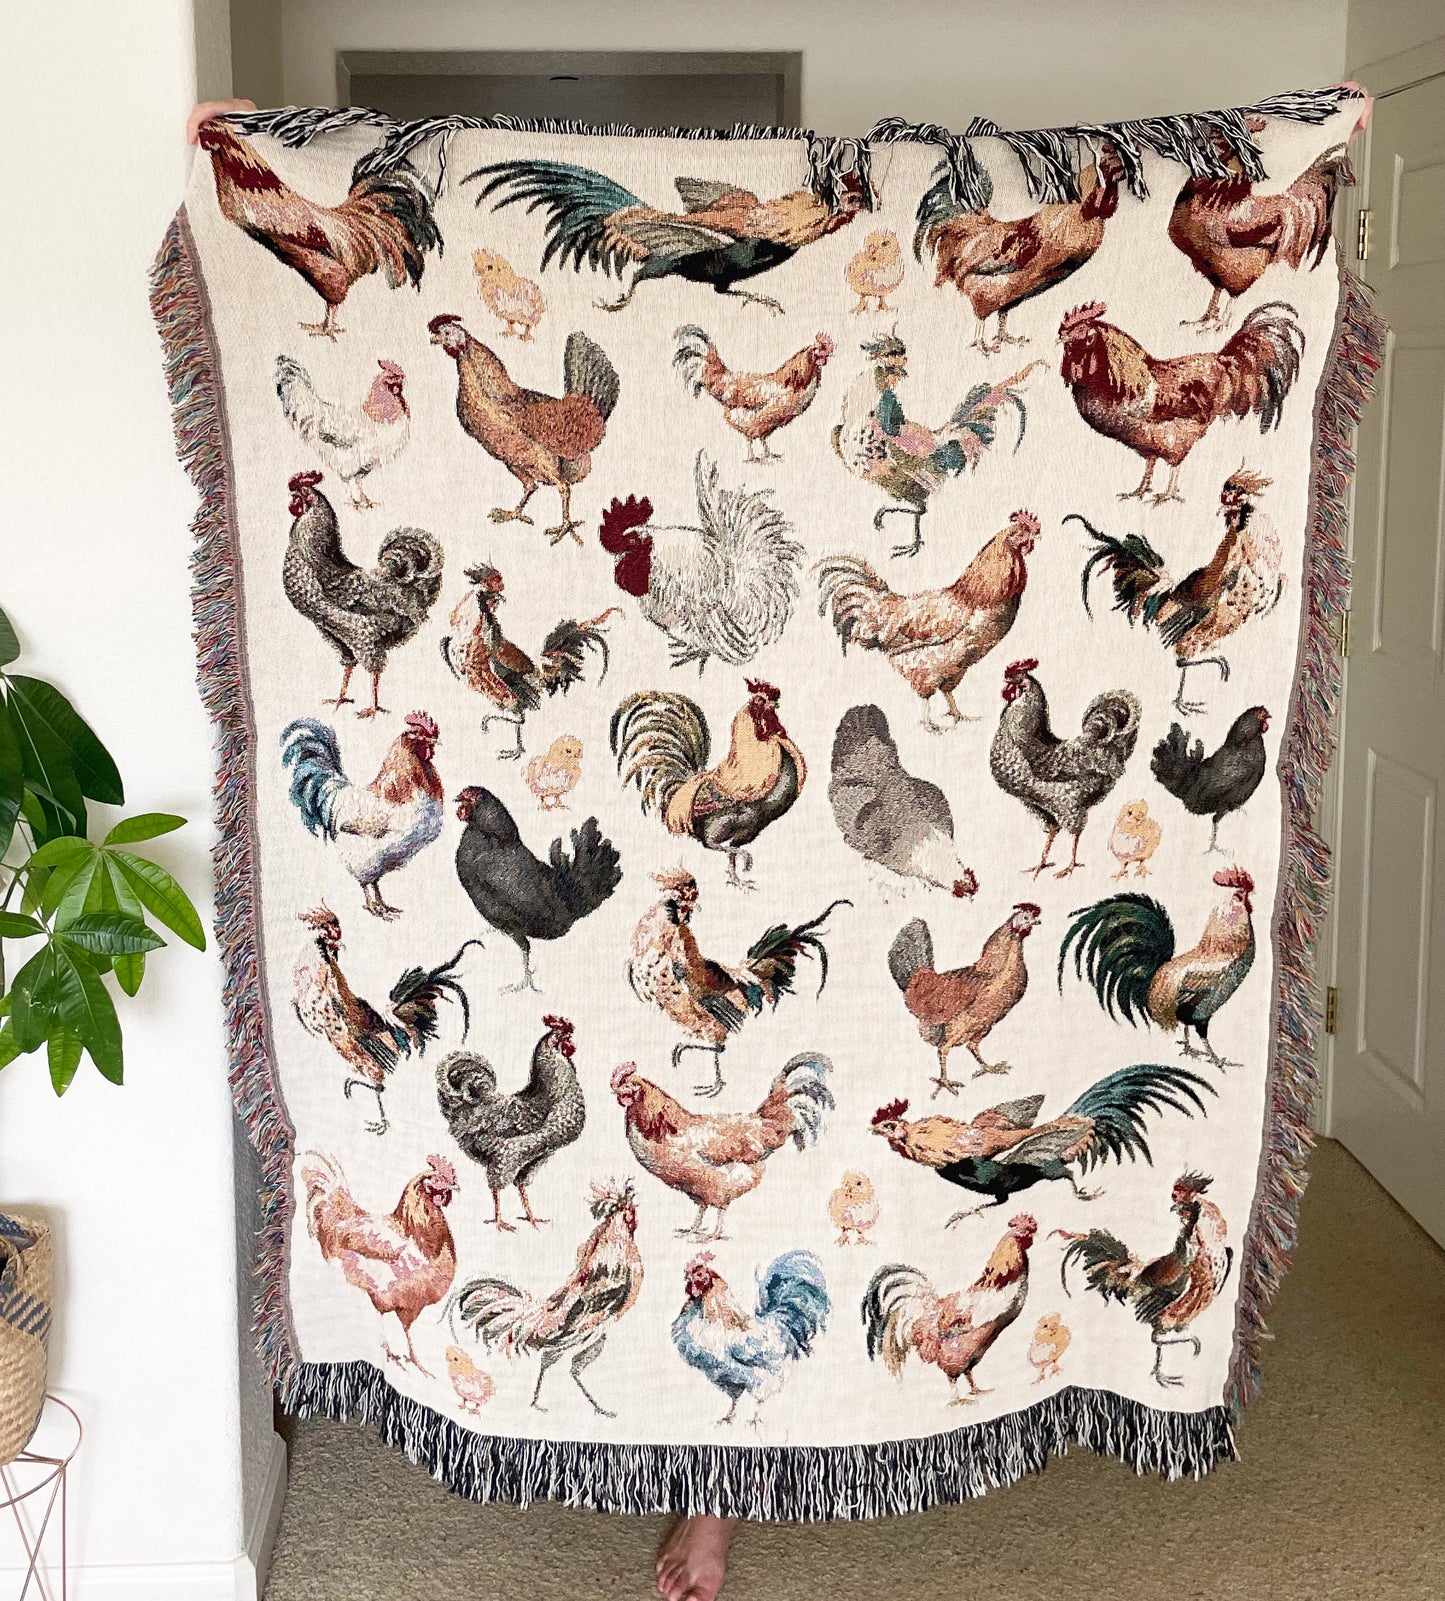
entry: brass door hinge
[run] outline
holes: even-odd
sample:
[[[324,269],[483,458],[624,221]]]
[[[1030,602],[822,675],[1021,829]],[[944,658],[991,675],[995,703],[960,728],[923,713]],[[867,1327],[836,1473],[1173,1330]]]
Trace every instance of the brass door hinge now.
[[[1351,626],[1352,612],[1348,609],[1344,609],[1341,614],[1339,629],[1339,650],[1342,657],[1349,657],[1351,643]]]
[[[1338,992],[1337,987],[1331,986],[1326,989],[1325,995],[1324,1018],[1324,1032],[1329,1035],[1333,1035],[1337,1032]]]
[[[1367,260],[1369,255],[1369,229],[1371,212],[1369,208],[1361,208],[1358,214],[1357,249],[1357,260],[1362,261]]]

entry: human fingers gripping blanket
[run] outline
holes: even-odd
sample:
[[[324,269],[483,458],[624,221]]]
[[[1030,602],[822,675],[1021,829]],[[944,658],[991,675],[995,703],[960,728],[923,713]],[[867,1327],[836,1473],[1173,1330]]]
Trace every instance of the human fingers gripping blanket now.
[[[1172,1478],[1227,1459],[1304,1185],[1319,999],[1312,956],[1329,867],[1311,821],[1331,748],[1352,430],[1378,364],[1381,328],[1337,258],[1330,224],[1369,101],[1350,86],[1279,96],[1246,110],[1021,133],[884,122],[856,141],[768,129],[661,134],[456,118],[401,124],[362,110],[258,113],[206,124],[190,193],[153,271],[180,452],[200,492],[194,571],[201,688],[218,727],[218,906],[235,1099],[263,1168],[256,1330],[283,1403],[301,1412],[360,1417],[468,1497],[795,1519],[903,1513],[1011,1482],[1077,1441]]]

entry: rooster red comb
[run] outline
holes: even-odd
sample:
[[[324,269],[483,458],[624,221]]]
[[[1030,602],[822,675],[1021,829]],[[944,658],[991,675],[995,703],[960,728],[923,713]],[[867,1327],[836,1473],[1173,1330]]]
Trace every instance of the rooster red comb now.
[[[403,370],[398,364],[386,359],[378,359],[378,366],[384,374],[398,378],[404,378],[405,374]]]
[[[1016,1235],[1027,1234],[1031,1236],[1037,1233],[1038,1225],[1034,1216],[1027,1213],[1019,1213],[1010,1219],[1008,1225],[1009,1232]]]
[[[625,502],[614,498],[602,516],[599,531],[600,542],[604,550],[613,555],[622,554],[628,545],[626,537],[632,530],[647,525],[653,514],[653,506],[648,498],[629,495]]]
[[[574,1033],[574,1024],[569,1020],[563,1017],[550,1014],[545,1014],[542,1019],[544,1026],[552,1032],[570,1036]]]
[[[637,1070],[636,1064],[632,1062],[624,1062],[616,1067],[611,1074],[610,1083],[610,1088],[615,1091],[636,1076]]]
[[[416,711],[406,715],[405,724],[408,732],[418,735],[430,742],[435,743],[439,736],[439,730],[431,716],[423,711]]]
[[[1246,870],[1238,866],[1231,866],[1213,874],[1213,882],[1218,886],[1234,890],[1241,890],[1247,894],[1253,893],[1255,886],[1252,877]]]
[[[427,1157],[429,1174],[436,1177],[448,1186],[455,1188],[457,1184],[456,1172],[451,1162],[447,1158],[433,1153]]]
[[[886,1104],[875,1112],[871,1120],[872,1127],[877,1127],[883,1123],[895,1121],[900,1118],[908,1111],[910,1102],[906,1099],[899,1099]]]
[[[1059,332],[1060,336],[1098,320],[1105,316],[1107,308],[1103,302],[1090,302],[1078,306],[1069,311],[1060,323]]]
[[[749,695],[761,695],[775,705],[780,701],[780,691],[774,686],[762,680],[748,678],[745,682]]]
[[[293,475],[288,482],[288,490],[294,493],[300,490],[313,487],[321,483],[324,475],[318,470],[306,470]]]
[[[1040,522],[1036,515],[1026,510],[1020,509],[1011,513],[1009,521],[1013,525],[1023,528],[1032,535],[1037,536],[1040,532]]]
[[[1038,659],[1028,658],[1016,661],[1008,665],[1005,671],[1005,680],[1012,680],[1033,672],[1039,667]]]
[[[1042,919],[1042,909],[1038,904],[1025,902],[1026,903],[1016,903],[1014,907],[1015,911],[1023,912],[1032,916],[1036,919]]]
[[[448,325],[461,325],[461,318],[455,314],[440,314],[430,319],[427,326],[430,333],[435,334]]]

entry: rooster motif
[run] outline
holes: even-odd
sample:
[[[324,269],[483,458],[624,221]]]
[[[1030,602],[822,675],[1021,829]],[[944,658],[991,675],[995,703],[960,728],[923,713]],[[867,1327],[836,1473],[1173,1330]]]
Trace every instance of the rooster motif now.
[[[760,464],[782,459],[768,444],[771,435],[803,414],[813,402],[821,383],[822,371],[836,346],[825,332],[770,373],[732,373],[703,329],[693,324],[677,329],[673,363],[694,399],[706,392],[722,407],[725,423],[747,441],[746,463]],[[760,444],[761,454],[753,453]]]
[[[1205,710],[1202,703],[1184,698],[1188,672],[1202,666],[1216,667],[1223,682],[1230,677],[1229,661],[1223,655],[1209,654],[1253,617],[1267,615],[1277,605],[1284,589],[1281,540],[1256,501],[1272,481],[1241,466],[1226,482],[1221,493],[1221,512],[1227,528],[1209,563],[1174,584],[1161,557],[1141,534],[1120,539],[1101,532],[1076,512],[1063,520],[1079,522],[1095,542],[1080,579],[1085,609],[1089,613],[1089,581],[1096,568],[1112,574],[1116,610],[1158,632],[1161,641],[1173,650],[1181,680],[1173,704],[1185,716]]]
[[[335,319],[352,286],[362,278],[379,271],[393,290],[409,283],[419,291],[427,254],[444,248],[432,211],[434,196],[423,178],[404,163],[386,172],[365,174],[358,163],[347,195],[338,206],[327,207],[305,199],[285,184],[249,141],[237,136],[223,122],[212,120],[200,125],[198,143],[211,157],[218,206],[224,217],[302,277],[326,304],[322,322],[300,324],[311,336],[335,339],[344,331]]]
[[[661,691],[637,692],[622,702],[612,716],[609,741],[624,785],[637,785],[644,813],[660,813],[669,834],[695,837],[705,848],[728,853],[727,883],[747,890],[756,886],[738,874],[752,872],[753,860],[749,846],[767,826],[791,810],[806,782],[806,766],[800,749],[788,736],[777,712],[781,691],[764,681],[747,679],[748,701],[732,720],[730,751],[723,762],[709,769],[710,734],[703,710],[685,695]]]
[[[404,394],[405,373],[396,363],[383,359],[378,361],[379,372],[359,406],[351,407],[318,396],[307,370],[291,357],[279,355],[275,367],[276,388],[283,414],[302,441],[309,445],[326,468],[348,487],[354,509],[374,509],[376,503],[366,494],[365,479],[399,455],[409,442],[410,412]]]
[[[496,721],[514,729],[515,746],[498,751],[498,760],[518,760],[524,755],[523,732],[527,714],[538,709],[544,697],[566,692],[583,680],[588,650],[595,650],[601,657],[599,681],[605,677],[610,658],[603,628],[618,609],[610,607],[595,617],[580,622],[571,618],[560,620],[545,637],[537,662],[506,637],[498,615],[505,598],[505,583],[501,572],[485,561],[465,569],[470,589],[454,608],[449,619],[451,632],[439,641],[442,657],[452,675],[499,709],[481,719],[482,730]]]
[[[1151,1375],[1162,1388],[1178,1387],[1185,1381],[1179,1376],[1162,1371],[1164,1348],[1188,1343],[1197,1357],[1202,1347],[1198,1338],[1188,1332],[1190,1325],[1216,1300],[1229,1276],[1234,1250],[1225,1244],[1228,1229],[1217,1205],[1204,1198],[1213,1181],[1205,1175],[1187,1172],[1174,1181],[1170,1206],[1181,1222],[1173,1249],[1151,1262],[1141,1259],[1113,1234],[1101,1229],[1079,1232],[1056,1229],[1052,1235],[1068,1241],[1060,1266],[1064,1290],[1069,1294],[1068,1269],[1076,1263],[1083,1268],[1086,1285],[1106,1300],[1132,1306],[1138,1320],[1148,1325],[1156,1354]]]
[[[542,1300],[502,1278],[477,1278],[459,1289],[449,1308],[487,1349],[499,1348],[507,1358],[536,1354],[541,1358],[530,1406],[544,1412],[540,1397],[546,1375],[557,1362],[568,1358],[572,1380],[598,1416],[611,1418],[617,1415],[602,1405],[583,1382],[583,1374],[602,1353],[613,1325],[635,1305],[643,1283],[643,1265],[636,1243],[637,1214],[631,1183],[624,1186],[592,1185],[590,1209],[596,1225],[578,1250],[576,1266],[568,1281]]]
[[[615,312],[628,307],[641,284],[673,276],[712,287],[715,292],[781,314],[785,308],[773,298],[736,287],[792,258],[797,252],[847,226],[861,210],[872,209],[873,197],[854,173],[845,175],[834,204],[807,188],[767,200],[726,180],[679,177],[674,183],[684,210],[679,214],[657,210],[613,180],[593,170],[551,160],[515,159],[486,165],[465,176],[463,184],[484,179],[476,204],[500,192],[494,210],[517,204],[547,212],[546,243],[540,263],[543,270],[555,260],[559,268],[587,266],[617,279],[630,267],[633,275],[620,299],[596,302],[599,309]]]
[[[681,868],[653,875],[663,896],[640,920],[632,936],[627,971],[630,986],[639,1000],[653,1005],[691,1037],[673,1048],[672,1065],[678,1067],[685,1052],[696,1049],[713,1054],[715,1082],[696,1088],[698,1094],[712,1096],[723,1090],[721,1061],[729,1036],[768,1006],[775,1010],[781,998],[792,993],[797,963],[805,956],[816,956],[820,966],[819,996],[827,982],[828,956],[819,931],[829,914],[847,900],[835,900],[816,917],[798,926],[774,925],[755,941],[741,964],[731,968],[702,955],[691,926],[700,891],[693,875]]]
[[[408,714],[403,731],[392,741],[377,777],[367,786],[354,786],[343,771],[336,731],[315,719],[303,718],[291,722],[281,733],[283,765],[290,770],[289,796],[308,832],[335,846],[348,870],[360,885],[366,910],[387,920],[400,916],[400,909],[385,902],[379,884],[386,874],[401,868],[441,834],[443,792],[433,759],[438,736],[437,724],[423,711]]]
[[[1154,470],[1161,459],[1171,469],[1166,489],[1153,495],[1154,505],[1183,500],[1176,487],[1181,463],[1216,420],[1257,416],[1261,434],[1279,426],[1285,401],[1299,375],[1306,340],[1293,306],[1275,300],[1253,309],[1221,350],[1163,359],[1153,357],[1127,333],[1104,320],[1108,307],[1095,301],[1068,312],[1058,331],[1063,347],[1061,373],[1082,419],[1094,430],[1143,456],[1146,466],[1139,486],[1118,498],[1143,500],[1150,495]]]
[[[685,1304],[671,1326],[672,1341],[681,1358],[729,1398],[729,1407],[719,1424],[731,1425],[742,1397],[750,1394],[754,1407],[752,1422],[756,1427],[764,1402],[780,1391],[789,1365],[811,1354],[814,1343],[824,1330],[831,1307],[820,1259],[808,1250],[793,1250],[783,1253],[757,1275],[757,1297],[753,1312],[749,1315],[715,1267],[712,1252],[701,1252],[684,1269]]]
[[[390,990],[388,1012],[384,1016],[354,992],[340,965],[342,931],[339,919],[323,904],[300,914],[300,921],[312,930],[293,967],[293,1004],[297,1020],[308,1033],[331,1044],[349,1070],[342,1087],[348,1100],[354,1088],[373,1091],[377,1098],[378,1121],[365,1124],[367,1132],[383,1135],[389,1127],[383,1099],[387,1080],[401,1056],[424,1055],[427,1044],[437,1038],[439,1002],[454,999],[461,1007],[463,1040],[471,1023],[467,996],[453,974],[467,948],[481,941],[467,940],[450,960],[430,970],[417,966],[408,967]]]
[[[1207,1039],[1211,1020],[1237,990],[1252,967],[1256,946],[1251,914],[1254,880],[1244,869],[1234,865],[1213,874],[1213,882],[1231,893],[1211,912],[1199,942],[1189,950],[1175,955],[1175,931],[1165,908],[1153,898],[1128,891],[1077,911],[1061,943],[1058,970],[1061,989],[1067,957],[1073,949],[1076,977],[1087,978],[1104,1010],[1135,1025],[1141,1018],[1170,1033],[1180,1029],[1180,1047],[1185,1056],[1206,1057],[1215,1067],[1239,1066],[1221,1057]],[[1191,1032],[1198,1038],[1198,1048],[1189,1041]]]
[[[672,666],[697,662],[699,675],[712,658],[739,667],[783,634],[799,592],[797,570],[804,549],[792,536],[794,529],[772,503],[770,492],[720,487],[718,467],[700,450],[694,462],[698,526],[655,524],[649,498],[614,499],[602,516],[599,537],[603,549],[615,559],[614,579],[618,589],[638,600],[643,616],[666,635]]]
[[[880,488],[890,501],[875,512],[872,526],[881,533],[885,516],[899,514],[913,518],[912,542],[893,547],[893,556],[915,556],[922,548],[922,520],[935,493],[950,479],[976,466],[996,440],[999,411],[1011,406],[1020,421],[1015,453],[1022,442],[1027,414],[1019,388],[1039,360],[998,384],[976,384],[941,428],[933,429],[906,419],[896,390],[908,374],[906,345],[894,332],[864,343],[860,348],[873,364],[855,380],[845,396],[840,423],[832,432],[833,449],[851,474]]]

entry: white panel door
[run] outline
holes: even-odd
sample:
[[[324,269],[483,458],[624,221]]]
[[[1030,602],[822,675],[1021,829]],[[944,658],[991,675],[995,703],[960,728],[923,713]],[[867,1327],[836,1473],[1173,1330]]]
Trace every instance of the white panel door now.
[[[1370,209],[1370,247],[1361,274],[1378,289],[1376,304],[1391,327],[1379,391],[1361,429],[1354,543],[1355,583],[1344,733],[1338,890],[1338,1006],[1331,1130],[1436,1239],[1445,1244],[1445,868],[1441,810],[1445,795],[1445,79],[1444,75],[1381,99],[1375,109],[1364,202]]]

